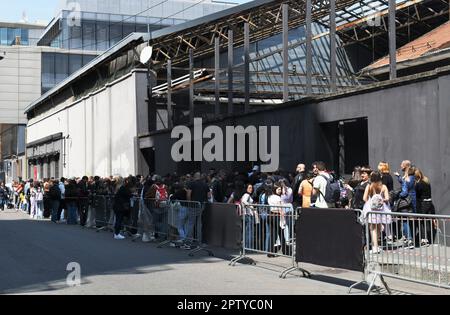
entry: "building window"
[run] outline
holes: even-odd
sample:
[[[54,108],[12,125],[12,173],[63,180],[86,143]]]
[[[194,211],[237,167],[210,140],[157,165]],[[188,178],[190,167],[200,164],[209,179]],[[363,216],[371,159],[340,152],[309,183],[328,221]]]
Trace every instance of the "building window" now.
[[[83,50],[82,35],[82,27],[80,26],[69,26],[69,49],[79,50]]]
[[[96,26],[96,43],[97,49],[98,51],[102,51],[106,50],[110,47],[109,40],[109,22],[103,22],[97,21]]]
[[[42,53],[42,67],[41,78],[42,84],[41,91],[43,95],[45,93],[61,82],[72,74],[80,69],[95,58],[97,55],[64,54],[66,53],[48,53],[44,52],[46,53]]]
[[[91,21],[83,21],[82,24],[82,34],[83,50],[89,50],[93,51],[96,50],[96,23]]]
[[[110,28],[110,45],[113,46],[119,42],[123,37],[122,28],[122,24],[117,22],[113,22],[115,23],[111,23]]]
[[[55,84],[57,84],[67,78],[69,74],[69,66],[68,68],[69,59],[67,54],[55,54]]]
[[[43,94],[50,90],[51,88],[55,86],[56,82],[55,81],[55,54],[53,53],[43,53],[42,56],[42,70],[41,75],[42,87],[41,89]]]
[[[8,42],[7,39],[7,29],[5,28],[0,28],[0,45],[6,46]]]

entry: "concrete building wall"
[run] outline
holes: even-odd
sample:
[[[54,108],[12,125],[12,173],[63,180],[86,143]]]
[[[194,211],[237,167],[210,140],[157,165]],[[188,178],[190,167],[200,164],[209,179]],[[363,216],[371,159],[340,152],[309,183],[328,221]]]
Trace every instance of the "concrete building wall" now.
[[[41,95],[41,53],[42,49],[37,47],[21,46],[1,46],[0,52],[4,58],[0,63],[0,124],[26,124],[26,117],[23,113],[26,106]]]
[[[61,156],[65,156],[65,167],[63,166],[61,176],[71,177],[75,176],[92,175],[106,176],[115,175],[127,175],[136,173],[135,164],[136,159],[135,140],[137,136],[136,87],[136,73],[132,72],[102,89],[70,105],[63,104],[48,112],[29,121],[27,135],[27,143],[38,142],[48,136],[60,133],[65,137],[65,152],[61,152]]]

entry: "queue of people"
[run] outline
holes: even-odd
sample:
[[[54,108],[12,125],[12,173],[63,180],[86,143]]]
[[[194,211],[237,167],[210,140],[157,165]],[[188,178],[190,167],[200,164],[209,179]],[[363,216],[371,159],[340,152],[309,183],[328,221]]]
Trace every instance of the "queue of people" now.
[[[423,172],[406,160],[401,163],[401,174],[397,173],[392,174],[388,163],[384,162],[379,163],[377,170],[373,171],[369,166],[355,167],[351,178],[347,180],[328,170],[324,162],[318,161],[313,163],[309,171],[304,163],[297,166],[295,173],[291,173],[280,170],[273,173],[262,173],[257,165],[249,172],[229,172],[212,169],[206,174],[194,173],[181,176],[177,174],[121,177],[93,177],[50,179],[14,183],[12,191],[8,191],[4,184],[0,184],[0,209],[11,200],[15,207],[27,213],[34,219],[50,218],[52,222],[85,225],[89,214],[89,208],[93,206],[93,196],[108,196],[113,200],[112,207],[115,215],[114,228],[114,239],[123,240],[123,220],[130,215],[130,210],[137,201],[143,210],[135,220],[139,220],[142,227],[142,240],[147,243],[157,238],[163,218],[160,210],[170,198],[180,200],[178,224],[176,228],[181,240],[191,239],[194,232],[194,220],[189,214],[187,202],[194,201],[203,204],[209,202],[236,204],[246,215],[246,230],[248,246],[253,245],[255,233],[262,235],[260,243],[262,249],[276,251],[277,247],[284,252],[290,252],[289,244],[293,235],[293,225],[285,218],[297,208],[337,208],[358,209],[383,213],[396,212],[435,214],[432,199],[430,182]],[[413,247],[413,236],[409,222],[403,222],[400,236],[394,233],[390,216],[383,216],[368,217],[373,252],[380,252],[379,239],[384,235],[388,243],[400,239],[409,247]],[[420,244],[424,246],[430,243],[432,230],[428,234],[420,236]],[[262,215],[254,205],[266,206],[269,211]],[[402,190],[394,191],[394,179],[392,175],[396,177]],[[140,236],[135,229],[132,234]],[[150,205],[145,200],[154,200]]]

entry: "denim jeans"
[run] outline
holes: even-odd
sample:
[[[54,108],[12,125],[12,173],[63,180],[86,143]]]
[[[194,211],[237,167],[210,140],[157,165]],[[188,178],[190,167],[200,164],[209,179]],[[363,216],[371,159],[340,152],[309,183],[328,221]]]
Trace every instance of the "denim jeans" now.
[[[49,205],[50,203],[51,215],[51,221],[56,222],[59,220],[58,215],[58,211],[60,203],[60,201],[58,200],[50,200]]]
[[[402,228],[402,232],[404,237],[408,240],[412,240],[412,236],[410,226],[408,221],[403,221]]]
[[[161,238],[162,236],[166,236],[168,235],[167,212],[162,208],[156,208],[156,207],[152,209],[151,214],[152,214],[155,231],[155,237],[157,238]]]
[[[68,214],[67,219],[67,224],[70,225],[76,225],[78,222],[78,209],[76,203],[75,203],[69,202],[71,203],[67,203],[67,210]]]
[[[4,209],[5,201],[2,197],[2,199],[0,199],[0,211],[3,211]]]
[[[245,247],[249,249],[251,249],[255,248],[254,238],[255,222],[255,217],[249,214],[245,214]]]
[[[179,210],[179,217],[178,232],[181,240],[192,240],[194,235],[192,234],[194,233],[195,217],[192,215],[190,215],[189,208],[181,206]]]
[[[115,218],[114,233],[115,235],[119,235],[121,231],[122,227],[123,218],[125,217],[125,212],[121,211],[116,211],[115,214]]]
[[[36,216],[38,219],[42,219],[44,214],[44,202],[43,200],[40,200],[36,201]]]

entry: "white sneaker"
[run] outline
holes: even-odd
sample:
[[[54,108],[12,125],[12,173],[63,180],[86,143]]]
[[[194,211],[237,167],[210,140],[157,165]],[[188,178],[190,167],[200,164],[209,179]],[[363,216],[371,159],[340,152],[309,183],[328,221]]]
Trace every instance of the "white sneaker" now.
[[[377,249],[374,249],[370,250],[370,254],[380,254],[382,250],[379,246]]]
[[[147,243],[154,241],[156,239],[152,236],[150,236],[146,233],[143,233],[142,240],[142,242]]]
[[[394,244],[393,238],[392,236],[388,236],[387,238],[386,236],[386,243],[387,245],[391,245]]]
[[[114,239],[117,240],[122,240],[126,239],[123,235],[119,234],[118,235],[114,235]]]

